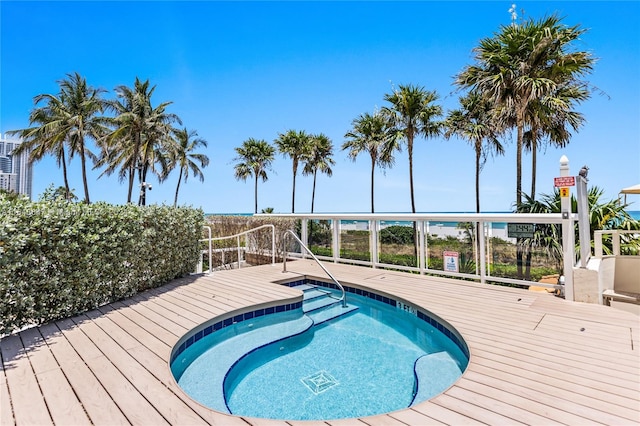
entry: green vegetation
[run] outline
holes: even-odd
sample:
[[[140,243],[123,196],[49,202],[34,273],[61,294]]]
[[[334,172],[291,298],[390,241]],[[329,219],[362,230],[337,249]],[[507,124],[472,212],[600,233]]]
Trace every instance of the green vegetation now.
[[[235,179],[246,181],[246,179],[252,176],[254,177],[254,213],[257,213],[258,207],[258,182],[260,178],[265,183],[268,179],[267,171],[271,170],[271,164],[274,160],[275,148],[264,140],[259,140],[250,138],[243,142],[242,146],[234,148],[238,156],[233,160],[237,162],[234,167],[235,175]]]
[[[110,175],[116,172],[121,181],[128,180],[127,203],[131,202],[136,175],[141,188],[138,205],[146,205],[147,173],[154,173],[162,183],[174,169],[180,170],[174,203],[177,204],[178,193],[182,179],[187,180],[190,169],[194,177],[204,178],[201,168],[207,167],[209,161],[208,156],[194,152],[197,148],[207,146],[207,142],[197,136],[197,132],[174,128],[173,123],[183,124],[178,116],[166,111],[171,102],[164,102],[153,108],[151,101],[155,86],[151,87],[148,80],[143,82],[136,77],[133,88],[122,85],[115,88],[116,100],[103,99],[104,90],[88,86],[86,79],[75,72],[58,82],[60,89],[58,94],[41,94],[33,97],[35,108],[30,112],[28,128],[9,131],[8,135],[18,135],[23,141],[13,154],[29,152],[30,161],[39,161],[47,155],[53,155],[62,168],[66,198],[70,198],[67,164],[76,154],[80,159],[84,192],[84,202],[89,204],[90,198],[86,174],[87,159],[93,162],[95,168],[105,167],[102,175]],[[100,150],[99,154],[91,152],[86,144],[92,139]]]
[[[352,129],[344,135],[346,140],[342,146],[341,150],[349,150],[348,156],[354,162],[359,154],[365,152],[369,154],[371,161],[371,183],[370,187],[371,197],[371,213],[374,213],[374,187],[375,167],[378,166],[383,169],[392,166],[394,161],[393,154],[395,139],[388,125],[385,117],[381,113],[377,112],[372,115],[368,113],[364,113],[352,121]]]
[[[197,241],[201,234],[204,217],[202,210],[159,206],[138,207],[133,205],[115,206],[100,203],[92,204],[72,203],[61,198],[51,201],[32,202],[24,198],[11,199],[0,193],[0,333],[7,333],[26,326],[35,325],[74,315],[135,294],[143,290],[159,286],[193,271],[198,260],[199,252]]]

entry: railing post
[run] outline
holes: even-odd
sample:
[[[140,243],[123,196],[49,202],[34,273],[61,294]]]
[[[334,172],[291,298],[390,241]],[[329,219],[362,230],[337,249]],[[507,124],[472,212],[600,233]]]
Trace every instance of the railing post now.
[[[332,240],[333,262],[337,264],[340,257],[340,219],[332,218],[332,229],[333,227]]]
[[[272,251],[271,249],[272,257],[272,265],[275,265],[275,258],[276,254],[275,245],[275,226],[271,224],[270,226],[272,231]]]
[[[612,254],[616,256],[620,256],[620,235],[619,231],[615,230],[613,230],[611,234],[612,234]]]
[[[594,231],[594,256],[597,258],[602,258],[603,254],[603,246],[602,242],[603,232],[602,230],[596,230],[598,231]]]
[[[241,267],[240,256],[240,236],[238,236],[236,237],[237,241],[237,257],[238,269],[242,268]]]
[[[588,205],[587,182],[586,177],[581,176],[577,176],[577,194],[578,216],[579,237],[580,247],[580,264],[581,268],[587,268],[587,263],[591,255],[589,210]]]
[[[476,223],[477,228],[476,233],[476,237],[478,240],[479,253],[480,275],[480,283],[485,285],[486,279],[486,248],[487,238],[485,238],[485,223],[483,219]]]
[[[303,243],[307,246],[308,246],[308,219],[306,218],[302,218],[301,221],[301,239]],[[302,257],[303,259],[307,257],[306,253],[301,247],[301,251]]]
[[[370,257],[373,269],[375,269],[377,264],[379,260],[378,234],[379,226],[379,220],[369,219],[370,241]]]
[[[418,265],[419,267],[420,273],[422,276],[425,272],[425,264],[426,266],[425,257],[425,236],[424,221],[420,220],[417,227],[418,229],[419,247],[418,251],[419,261]]]
[[[572,217],[570,192],[569,194],[561,194],[562,234],[563,260],[563,269],[565,282],[564,286],[565,300],[574,301],[573,275],[574,257],[574,242],[575,244],[574,223]],[[564,154],[560,160],[560,177],[569,176],[569,160]]]

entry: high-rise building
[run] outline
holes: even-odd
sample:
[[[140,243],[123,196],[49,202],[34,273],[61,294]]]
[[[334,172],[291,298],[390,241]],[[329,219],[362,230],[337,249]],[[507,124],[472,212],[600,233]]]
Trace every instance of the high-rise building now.
[[[2,189],[24,194],[31,198],[32,186],[32,164],[29,160],[29,152],[24,152],[19,155],[12,155],[13,150],[23,142],[19,139],[9,139],[7,136],[3,137],[0,133],[0,189]]]

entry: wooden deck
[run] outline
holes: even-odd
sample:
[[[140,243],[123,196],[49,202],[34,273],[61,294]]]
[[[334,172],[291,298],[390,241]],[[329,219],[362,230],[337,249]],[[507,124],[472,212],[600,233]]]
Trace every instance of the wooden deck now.
[[[288,273],[281,273],[281,264],[218,272],[212,275],[179,279],[165,286],[79,316],[24,331],[1,340],[2,369],[0,373],[0,425],[166,424],[263,425],[329,425],[526,424],[615,425],[640,424],[640,316],[608,307],[567,302],[551,295],[445,279],[328,263],[329,270],[343,283],[369,287],[425,308],[449,322],[463,335],[470,349],[470,363],[462,378],[444,393],[412,408],[368,418],[320,422],[289,422],[229,416],[208,409],[189,399],[175,383],[167,363],[173,346],[184,333],[212,317],[264,303],[299,296],[300,292],[271,282],[298,276],[325,277],[313,262],[302,260],[288,263]]]

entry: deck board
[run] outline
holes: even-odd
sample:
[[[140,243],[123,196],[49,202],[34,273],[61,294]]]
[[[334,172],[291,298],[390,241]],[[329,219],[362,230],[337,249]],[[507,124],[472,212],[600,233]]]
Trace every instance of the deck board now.
[[[187,331],[212,318],[301,297],[301,291],[273,283],[309,277],[327,279],[323,271],[312,261],[299,260],[287,263],[288,272],[282,273],[282,265],[254,267],[178,279],[164,286],[74,317],[5,337],[0,342],[2,365],[0,376],[1,424],[193,424],[274,426],[285,425],[375,425],[386,426],[440,424],[640,424],[640,319],[637,315],[602,306],[567,302],[551,295],[444,278],[336,264],[324,264],[343,284],[372,289],[427,309],[454,326],[466,340],[472,357],[464,376],[442,394],[408,409],[360,419],[306,422],[243,418],[215,412],[191,400],[177,385],[167,364],[173,347]]]
[[[39,385],[19,336],[15,334],[0,341],[0,349],[2,356],[10,397],[16,424],[48,424],[52,422],[45,400],[40,391]]]

